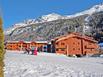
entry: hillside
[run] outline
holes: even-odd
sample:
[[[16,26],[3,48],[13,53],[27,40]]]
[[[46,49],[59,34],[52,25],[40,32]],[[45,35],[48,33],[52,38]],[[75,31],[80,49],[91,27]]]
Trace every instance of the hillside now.
[[[72,15],[64,16],[62,16],[58,14],[53,13],[51,14],[42,16],[36,19],[32,19],[26,20],[23,22],[15,24],[7,30],[5,32],[5,38],[6,42],[8,40],[23,40],[28,41],[33,40],[31,41],[36,40],[49,40],[55,38],[55,37],[67,34],[71,32],[80,32],[87,35],[92,36],[96,38],[98,41],[98,39],[101,40],[103,28],[102,29],[103,21],[103,5],[101,4],[94,6],[88,10]]]

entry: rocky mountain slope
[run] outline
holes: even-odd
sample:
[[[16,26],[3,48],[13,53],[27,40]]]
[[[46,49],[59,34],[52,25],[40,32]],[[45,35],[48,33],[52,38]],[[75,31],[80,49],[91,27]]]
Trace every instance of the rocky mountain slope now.
[[[55,37],[67,34],[71,32],[80,32],[87,35],[95,37],[98,41],[98,39],[100,40],[102,39],[103,29],[102,24],[103,26],[103,4],[99,4],[94,6],[88,10],[72,15],[64,16],[62,16],[58,14],[53,13],[51,14],[42,16],[36,19],[31,19],[23,21],[25,22],[14,24],[13,27],[12,27],[5,31],[5,38],[6,42],[8,40],[23,40],[28,41],[33,40],[31,41],[36,40],[49,40],[55,38]]]

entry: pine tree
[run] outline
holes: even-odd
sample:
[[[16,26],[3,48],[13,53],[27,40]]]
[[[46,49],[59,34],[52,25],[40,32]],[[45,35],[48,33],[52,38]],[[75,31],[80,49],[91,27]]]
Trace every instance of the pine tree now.
[[[2,26],[2,20],[0,16],[0,77],[4,77],[3,70],[4,62],[3,64],[4,54],[4,38]]]

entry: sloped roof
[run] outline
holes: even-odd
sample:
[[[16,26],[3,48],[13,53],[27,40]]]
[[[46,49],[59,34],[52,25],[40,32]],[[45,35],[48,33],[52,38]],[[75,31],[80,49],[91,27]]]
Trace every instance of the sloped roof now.
[[[6,43],[18,43],[20,41],[6,41]]]
[[[58,42],[62,40],[75,37],[80,38],[93,42],[98,42],[91,37],[84,35],[83,35],[79,33],[72,33],[67,35],[61,36],[56,38],[55,41]]]
[[[37,43],[48,43],[48,41],[34,41]]]
[[[7,43],[48,43],[48,41],[7,41]]]

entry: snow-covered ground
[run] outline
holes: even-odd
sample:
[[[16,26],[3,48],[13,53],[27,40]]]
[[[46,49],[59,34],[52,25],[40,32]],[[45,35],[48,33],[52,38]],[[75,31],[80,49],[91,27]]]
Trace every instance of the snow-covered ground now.
[[[59,55],[47,53],[38,53],[38,55],[37,56],[24,54],[20,53],[8,52],[5,55],[5,60],[4,58],[5,66],[4,71],[5,77],[103,77],[103,58],[92,58],[88,57],[78,58],[73,58],[67,57],[63,55]]]

